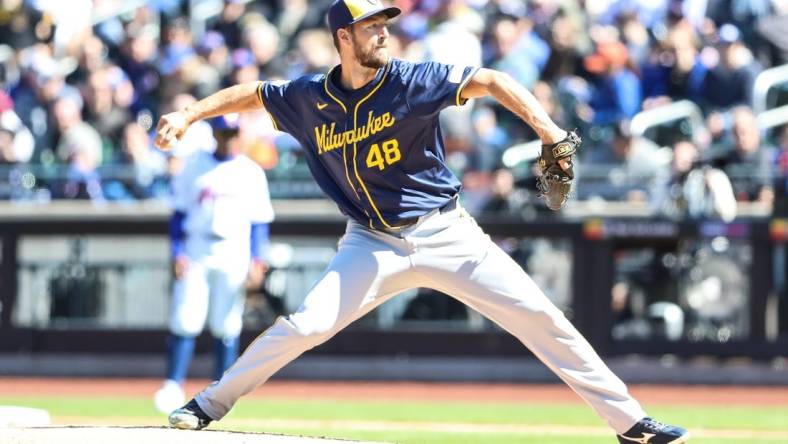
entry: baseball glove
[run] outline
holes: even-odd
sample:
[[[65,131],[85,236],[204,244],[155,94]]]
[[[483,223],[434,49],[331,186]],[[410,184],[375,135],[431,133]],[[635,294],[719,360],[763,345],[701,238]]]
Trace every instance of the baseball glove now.
[[[559,210],[569,197],[574,176],[573,170],[572,157],[576,152],[582,141],[575,131],[567,132],[567,137],[556,143],[542,146],[539,164],[541,174],[537,179],[538,196],[544,198],[547,207],[554,211]]]

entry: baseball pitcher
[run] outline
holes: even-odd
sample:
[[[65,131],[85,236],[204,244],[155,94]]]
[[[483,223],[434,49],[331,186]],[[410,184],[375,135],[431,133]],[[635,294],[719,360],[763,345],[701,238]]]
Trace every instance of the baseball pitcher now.
[[[266,268],[263,251],[268,237],[268,225],[274,217],[263,169],[242,153],[243,147],[238,135],[239,127],[238,114],[230,114],[210,119],[217,148],[213,153],[202,151],[191,156],[180,174],[172,182],[174,211],[170,225],[170,232],[175,282],[171,310],[166,381],[153,397],[156,408],[164,413],[169,413],[184,402],[183,384],[193,354],[195,339],[207,324],[214,339],[215,379],[219,379],[223,373],[237,357],[245,296],[245,283],[260,285]]]
[[[490,95],[532,127],[542,140],[540,191],[549,207],[557,210],[565,201],[572,183],[572,159],[581,139],[557,127],[531,94],[509,76],[493,70],[433,63],[411,63],[389,58],[387,20],[401,13],[398,8],[383,6],[379,0],[336,0],[330,7],[328,21],[342,63],[324,75],[306,76],[289,82],[257,82],[233,86],[179,111],[163,116],[158,124],[157,145],[170,146],[194,121],[219,114],[266,108],[278,129],[289,133],[300,141],[315,180],[349,218],[339,250],[295,314],[280,318],[254,341],[222,377],[169,416],[170,426],[197,430],[225,416],[241,396],[253,390],[290,361],[328,339],[355,320],[404,290],[419,287],[433,288],[457,298],[514,335],[588,403],[613,428],[621,442],[658,443],[683,443],[688,432],[650,419],[619,378],[608,369],[588,343],[515,262],[491,241],[458,202],[460,183],[446,165],[438,116],[443,108],[462,105],[469,99]]]

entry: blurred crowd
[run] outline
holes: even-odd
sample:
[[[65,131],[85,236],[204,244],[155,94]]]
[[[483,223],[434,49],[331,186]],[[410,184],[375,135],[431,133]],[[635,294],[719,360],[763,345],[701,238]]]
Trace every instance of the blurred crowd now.
[[[585,142],[577,163],[576,199],[639,202],[667,217],[717,217],[727,221],[736,216],[737,202],[753,202],[769,207],[783,207],[788,169],[788,129],[784,123],[764,130],[758,116],[766,109],[788,104],[788,82],[770,91],[766,105],[755,103],[754,82],[761,71],[788,64],[788,1],[775,0],[395,0],[405,13],[391,24],[391,55],[411,61],[431,60],[466,66],[483,66],[505,71],[531,90],[559,126],[579,129]],[[196,124],[172,152],[163,153],[153,148],[151,136],[158,116],[237,82],[295,78],[303,74],[325,72],[339,61],[324,22],[329,0],[147,0],[0,0],[0,198],[25,200],[72,199],[115,200],[167,198],[169,180],[192,152],[214,149],[209,126]],[[470,106],[449,109],[441,115],[449,163],[464,182],[466,204],[472,212],[531,214],[536,211],[533,162],[535,134],[520,120],[492,100],[478,100]],[[294,179],[307,177],[295,140],[274,130],[264,111],[244,115],[240,133],[250,156],[269,172],[275,197],[305,197]],[[698,109],[700,124],[680,117],[644,130],[632,123],[636,115],[685,100]],[[519,162],[507,162],[505,153],[531,147]]]

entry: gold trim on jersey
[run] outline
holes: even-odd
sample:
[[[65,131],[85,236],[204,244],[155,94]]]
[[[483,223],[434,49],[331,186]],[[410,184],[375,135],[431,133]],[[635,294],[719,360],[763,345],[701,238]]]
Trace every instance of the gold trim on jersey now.
[[[329,97],[339,104],[347,116],[348,111],[346,107],[341,100],[336,97],[329,91],[328,84],[329,78],[333,71],[337,67],[333,67],[325,76],[324,83],[324,87],[325,91]],[[347,180],[351,188],[359,201],[361,200],[355,186],[352,182],[349,175],[349,171],[347,167],[346,152],[346,147],[343,146],[342,155],[343,153],[343,166],[345,170]]]
[[[359,175],[356,161],[357,153],[357,141],[353,140],[353,163],[355,175],[361,186],[373,209],[381,222],[388,228],[394,228],[386,222],[375,204],[365,184]],[[356,104],[354,111],[354,133],[357,133],[357,119],[359,107],[377,91],[384,83],[391,66],[390,61],[386,66],[385,70],[381,79],[375,87],[363,98]],[[370,219],[370,227],[372,225]],[[367,121],[367,126],[370,124]],[[392,118],[392,125],[394,119]]]
[[[467,99],[463,102],[461,102],[461,94],[463,90],[474,76],[478,72],[479,68],[474,68],[460,84],[457,91],[456,96],[456,106],[461,106],[467,103]]]
[[[264,83],[262,80],[257,87],[257,95],[260,102],[263,107],[271,120],[273,126],[276,131],[281,131],[270,109],[266,105],[264,100],[262,91]]]
[[[328,87],[328,83],[330,76],[336,67],[332,67],[329,71],[325,76],[324,83],[324,87],[325,91],[330,98],[337,102],[346,114],[348,113],[347,107],[345,106],[343,102],[336,97],[330,92]]]

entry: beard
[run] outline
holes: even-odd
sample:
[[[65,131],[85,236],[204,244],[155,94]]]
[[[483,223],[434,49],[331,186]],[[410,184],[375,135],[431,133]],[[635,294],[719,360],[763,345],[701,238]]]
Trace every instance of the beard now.
[[[352,35],[354,46],[354,56],[361,66],[372,69],[378,69],[386,65],[388,58],[387,50],[376,51],[375,47],[366,52],[358,43],[354,35]]]

